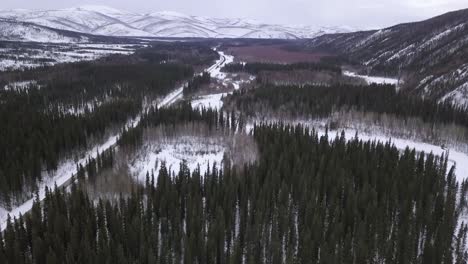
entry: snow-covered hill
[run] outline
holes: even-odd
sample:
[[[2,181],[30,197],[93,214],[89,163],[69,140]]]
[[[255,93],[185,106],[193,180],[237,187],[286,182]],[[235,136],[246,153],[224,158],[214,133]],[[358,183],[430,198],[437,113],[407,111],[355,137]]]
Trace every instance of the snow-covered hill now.
[[[404,79],[405,88],[426,98],[436,99],[440,102],[449,102],[464,107],[468,106],[468,65],[466,59],[468,55],[468,9],[465,9],[444,14],[424,21],[402,24],[380,30],[349,33],[324,35],[308,41],[307,46],[311,49],[340,53],[362,63],[367,73],[376,75],[400,77]]]
[[[85,36],[71,32],[66,32],[49,28],[31,23],[8,20],[4,19],[0,19],[0,40],[43,42],[56,43],[76,43],[87,42],[89,39]]]
[[[143,37],[173,37],[216,38],[271,38],[286,39],[313,38],[324,34],[349,32],[350,28],[342,27],[287,26],[266,24],[255,21],[242,19],[222,19],[193,16],[172,12],[151,12],[144,14],[123,11],[103,6],[83,6],[79,7],[57,10],[32,11],[26,10],[8,10],[0,11],[0,18],[6,18],[24,22],[29,22],[48,27],[96,35],[112,36]]]

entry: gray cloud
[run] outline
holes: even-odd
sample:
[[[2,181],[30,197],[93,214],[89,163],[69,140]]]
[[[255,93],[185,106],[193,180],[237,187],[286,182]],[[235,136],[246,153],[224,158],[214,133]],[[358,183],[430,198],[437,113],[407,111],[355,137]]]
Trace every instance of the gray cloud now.
[[[86,4],[105,5],[124,10],[139,12],[160,11],[164,10],[175,11],[193,15],[210,16],[214,17],[249,18],[268,23],[295,24],[300,24],[321,26],[326,25],[344,25],[363,29],[384,27],[399,23],[421,20],[450,11],[468,7],[467,0],[329,0],[203,0],[102,0],[2,0],[0,8],[5,9],[21,8],[28,9],[54,9],[78,6]]]

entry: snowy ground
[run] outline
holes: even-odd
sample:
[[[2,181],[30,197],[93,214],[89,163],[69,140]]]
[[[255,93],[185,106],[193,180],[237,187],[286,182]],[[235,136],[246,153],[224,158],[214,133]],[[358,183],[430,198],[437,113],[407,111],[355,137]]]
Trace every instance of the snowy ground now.
[[[181,161],[185,161],[192,172],[199,164],[202,175],[206,170],[208,165],[219,164],[222,162],[226,147],[219,143],[221,141],[213,142],[206,142],[206,138],[180,137],[175,141],[159,145],[156,143],[148,144],[136,154],[136,158],[130,167],[130,172],[141,182],[145,182],[147,172],[151,173],[152,170],[157,177],[162,161],[166,162],[166,166],[171,173],[178,173]],[[253,81],[251,77],[246,80],[240,78],[235,74],[220,72],[225,65],[234,62],[234,57],[221,51],[217,51],[220,57],[213,65],[206,70],[217,83],[224,87],[233,87],[235,90],[240,88],[241,84]],[[220,92],[197,97],[191,101],[192,107],[197,108],[211,108],[219,110],[223,107],[222,99],[230,93],[224,92]],[[183,86],[166,97],[158,106],[165,106],[169,103],[179,100],[183,95]]]
[[[218,165],[222,163],[226,147],[222,145],[219,141],[213,140],[209,138],[185,137],[179,137],[169,142],[165,142],[161,144],[148,144],[139,151],[134,162],[130,166],[130,173],[137,178],[140,182],[144,183],[146,179],[146,174],[154,172],[155,179],[157,179],[162,162],[165,162],[166,167],[171,174],[177,174],[180,168],[180,164],[185,161],[190,171],[194,171],[199,165],[202,176],[205,173],[208,167],[216,163]]]
[[[437,156],[446,155],[448,152],[449,165],[455,165],[456,169],[455,172],[458,183],[464,180],[468,178],[468,155],[462,152],[451,150],[447,150],[443,149],[439,146],[431,144],[415,141],[404,139],[388,137],[388,136],[376,134],[368,134],[358,133],[358,138],[364,141],[373,141],[386,142],[391,141],[398,149],[403,150],[407,148],[414,149],[419,152],[432,153]],[[345,130],[346,139],[349,140],[353,139],[358,131],[354,130]],[[340,135],[341,134],[341,130],[339,131],[329,131],[329,137],[333,139],[337,134]],[[325,130],[319,130],[318,133],[320,136],[325,135]]]
[[[91,61],[96,59],[114,54],[129,55],[133,53],[138,48],[143,47],[143,45],[135,46],[132,45],[118,44],[56,44],[52,45],[48,44],[44,44],[46,46],[41,46],[42,44],[36,44],[39,46],[10,48],[0,48],[0,56],[2,56],[2,60],[0,62],[0,71],[13,70],[38,67],[43,66],[49,66],[61,63],[69,63],[81,61]]]
[[[343,75],[351,77],[355,77],[364,79],[368,84],[374,84],[372,83],[381,84],[387,84],[396,85],[398,88],[399,82],[399,80],[397,79],[391,78],[379,77],[363,75],[359,75],[353,72],[347,71],[343,71]]]
[[[419,152],[424,152],[427,154],[432,153],[439,156],[448,154],[450,165],[455,165],[456,169],[455,172],[458,183],[468,178],[468,154],[466,153],[450,149],[444,149],[440,146],[432,144],[406,139],[394,137],[376,132],[371,134],[362,132],[355,129],[340,129],[336,130],[329,130],[328,134],[329,139],[333,139],[343,131],[345,132],[345,136],[347,140],[353,140],[357,133],[358,138],[364,141],[373,141],[386,142],[391,141],[398,149],[403,150],[407,148],[414,149]],[[324,126],[317,125],[318,123],[314,121],[296,120],[281,120],[282,123],[288,123],[292,125],[296,125],[300,124],[309,126],[311,129],[315,129],[319,136],[325,135],[325,131]],[[253,123],[249,123],[246,127],[247,133],[253,130]],[[272,120],[270,121],[261,121],[264,123],[275,123],[280,120]]]
[[[217,94],[212,94],[199,97],[195,99],[191,102],[192,107],[195,108],[209,108],[216,109],[218,110],[222,108],[223,104],[222,99],[229,93],[221,93]]]
[[[45,197],[45,188],[53,189],[55,185],[58,186],[62,186],[70,183],[71,177],[77,173],[77,164],[86,165],[87,160],[90,158],[96,158],[98,151],[101,152],[107,149],[116,144],[118,137],[117,135],[113,135],[108,138],[104,143],[90,150],[77,162],[70,160],[65,161],[61,163],[56,171],[51,174],[46,176],[48,180],[42,182],[39,186],[39,197],[42,201]],[[32,207],[34,200],[34,198],[28,200],[21,205],[6,213],[1,213],[7,211],[3,208],[0,208],[0,230],[3,231],[6,227],[7,213],[13,218],[18,218],[22,214],[24,214],[29,211]],[[128,123],[133,123],[133,120]]]
[[[158,171],[158,167],[162,161],[166,161],[166,167],[172,172],[177,173],[181,161],[185,160],[191,170],[195,169],[199,163],[202,173],[206,168],[208,164],[221,163],[225,152],[225,147],[221,144],[198,144],[191,140],[185,140],[181,139],[176,142],[163,144],[158,146],[147,146],[139,155],[136,160],[130,167],[132,173],[141,181],[145,180],[147,171],[155,170],[155,177]],[[397,148],[402,149],[409,147],[417,150],[440,155],[447,152],[438,146],[409,140],[388,137],[388,136],[376,134],[359,134],[359,138],[363,140],[376,140],[384,142],[391,140]],[[61,165],[55,174],[51,176],[49,181],[42,184],[40,190],[40,198],[43,199],[45,186],[53,187],[55,183],[60,186],[70,181],[71,176],[76,173],[76,163],[72,161],[67,161]],[[460,181],[468,177],[468,155],[464,153],[455,151],[449,151],[449,160],[456,165],[456,170],[457,180]],[[214,65],[207,69],[211,76],[219,80],[229,82],[227,75],[219,70],[226,64],[232,62],[234,58],[219,51],[220,58]],[[193,106],[198,107],[202,106],[220,108],[222,107],[222,97],[227,93],[219,93],[217,94],[208,95],[195,99],[192,103]],[[183,97],[183,85],[164,98],[161,102],[157,103],[158,107],[167,107]],[[86,158],[81,159],[79,162],[85,162],[88,157],[95,157],[97,153],[97,149],[103,151],[114,145],[118,138],[118,134],[110,137],[106,142],[96,148],[94,148],[87,153]],[[377,77],[361,76],[350,73],[344,75],[359,77],[364,77],[368,82],[397,84],[399,80]],[[17,217],[31,209],[33,201],[32,199],[8,213],[13,217]],[[0,207],[0,215],[1,231],[6,227],[6,214],[4,209]],[[346,130],[346,139],[354,138],[356,130]],[[127,126],[134,126],[139,123],[140,117],[128,122]],[[333,137],[342,131],[330,131],[329,135]],[[325,134],[324,130],[319,130],[319,134]]]
[[[240,89],[242,84],[251,82],[256,78],[253,76],[249,76],[247,80],[239,78],[238,74],[226,73],[220,71],[226,65],[233,62],[235,58],[231,55],[228,55],[221,51],[218,51],[220,58],[213,66],[207,69],[207,71],[214,80],[220,84],[225,87],[232,87],[236,90]],[[201,96],[192,100],[191,104],[193,108],[211,108],[219,110],[222,108],[223,104],[222,99],[226,96],[232,92],[222,92],[220,93],[215,93]]]
[[[202,175],[206,170],[207,166],[214,163],[221,164],[225,151],[225,146],[212,142],[206,142],[206,139],[198,139],[191,137],[181,137],[174,141],[160,145],[148,144],[137,154],[137,157],[130,167],[130,171],[139,181],[144,182],[146,178],[146,173],[153,171],[156,177],[158,175],[160,166],[163,161],[166,162],[166,166],[171,173],[178,173],[181,162],[185,161],[192,172],[199,164]],[[218,51],[220,58],[210,67],[205,70],[216,81],[220,82],[225,86],[232,84],[238,90],[242,81],[234,81],[232,75],[221,72],[221,70],[225,65],[234,61],[234,56],[226,55],[223,51]],[[193,108],[208,108],[221,109],[223,105],[222,98],[229,93],[213,93],[215,94],[204,95],[197,98],[193,99],[191,103]],[[163,107],[176,101],[183,97],[183,86],[168,95],[163,101],[158,104],[158,107]]]
[[[59,187],[68,185],[73,175],[76,175],[76,163],[85,165],[88,158],[95,158],[97,155],[97,151],[102,152],[115,145],[118,140],[119,135],[116,134],[109,137],[104,143],[89,150],[84,157],[77,162],[72,160],[64,161],[52,175],[48,175],[47,180],[39,185],[39,198],[42,200],[45,196],[45,187],[53,188],[55,185]],[[8,214],[13,218],[18,218],[20,214],[26,214],[32,207],[34,199],[30,199],[8,212],[3,208],[0,207],[0,230],[4,230],[6,227],[6,222]],[[172,104],[182,97],[182,95],[184,85],[182,85],[164,98],[158,103],[158,107],[166,107]],[[221,59],[208,69],[210,73],[216,70],[223,65],[225,58],[221,56]],[[128,121],[126,125],[128,127],[134,127],[140,122],[141,116],[137,116],[136,118]],[[219,153],[214,153],[216,157],[213,157],[212,161],[219,157]],[[167,155],[171,152],[167,150],[160,155]]]
[[[30,81],[26,81],[16,82],[10,83],[4,86],[4,90],[9,91],[15,91],[27,89],[32,85],[36,85],[37,83],[36,81],[32,80]]]

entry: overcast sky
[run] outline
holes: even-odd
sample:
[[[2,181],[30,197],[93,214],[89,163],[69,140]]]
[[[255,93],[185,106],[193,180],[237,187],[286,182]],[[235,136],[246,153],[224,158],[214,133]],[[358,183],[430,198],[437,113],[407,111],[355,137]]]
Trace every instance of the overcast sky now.
[[[390,26],[398,23],[422,20],[450,11],[468,8],[468,0],[64,0],[0,0],[0,9],[22,8],[27,9],[52,9],[72,7],[83,5],[105,5],[119,9],[137,12],[162,11],[175,11],[192,15],[219,17],[234,17],[255,19],[262,22],[286,24],[298,24],[324,26],[344,25],[364,29]]]

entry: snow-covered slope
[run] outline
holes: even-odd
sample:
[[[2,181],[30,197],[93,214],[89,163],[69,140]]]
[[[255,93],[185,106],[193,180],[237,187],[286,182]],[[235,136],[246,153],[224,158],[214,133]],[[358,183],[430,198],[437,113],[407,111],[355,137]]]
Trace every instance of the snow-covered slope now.
[[[71,32],[66,32],[45,27],[30,23],[21,22],[9,20],[0,19],[0,40],[17,41],[45,42],[56,43],[76,43],[87,42],[88,38],[79,34]]]
[[[25,10],[10,10],[0,11],[0,18],[4,18],[33,23],[53,28],[73,31],[90,34],[110,36],[171,37],[232,38],[275,38],[284,39],[313,38],[328,33],[337,33],[350,32],[349,28],[331,27],[292,26],[272,25],[244,19],[219,19],[186,15],[174,12],[151,12],[144,14],[133,13],[102,6],[82,6],[80,7],[57,10],[31,11]]]
[[[402,24],[380,30],[338,34],[324,35],[307,42],[308,48],[317,50],[342,53],[356,61],[361,61],[367,73],[375,75],[403,77],[406,88],[426,98],[430,98],[442,102],[449,102],[461,106],[468,106],[468,65],[466,59],[468,55],[468,8],[444,14],[424,21]]]

